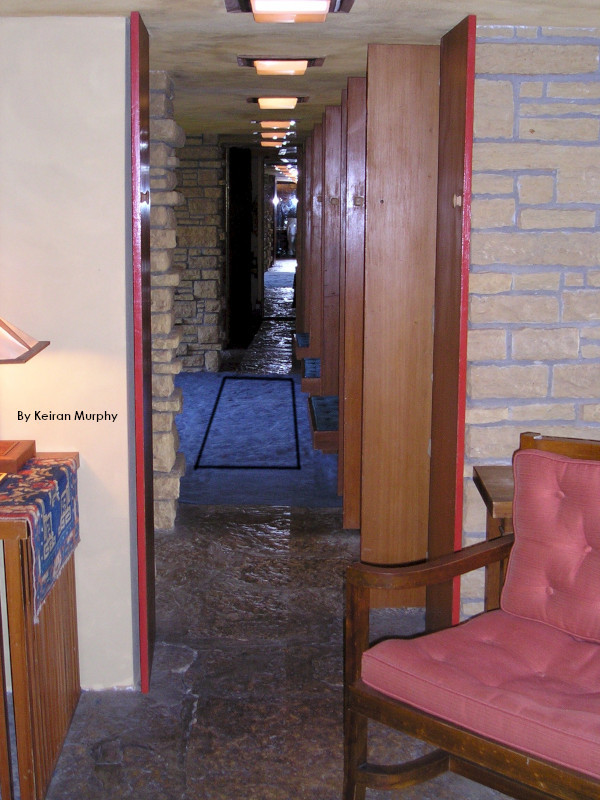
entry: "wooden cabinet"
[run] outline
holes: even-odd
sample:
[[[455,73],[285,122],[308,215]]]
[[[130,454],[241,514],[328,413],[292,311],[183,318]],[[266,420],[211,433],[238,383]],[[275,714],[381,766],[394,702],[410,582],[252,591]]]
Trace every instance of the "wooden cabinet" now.
[[[30,523],[23,516],[23,507],[18,504],[15,510],[0,505],[0,539],[3,545],[8,631],[0,631],[0,653],[5,635],[9,642],[18,777],[11,774],[11,736],[7,718],[6,693],[3,670],[0,697],[0,791],[3,800],[19,797],[23,800],[43,800],[80,695],[74,557],[66,559],[39,610],[35,603],[34,556]],[[47,453],[36,456],[39,461],[67,459],[79,464],[77,453]]]

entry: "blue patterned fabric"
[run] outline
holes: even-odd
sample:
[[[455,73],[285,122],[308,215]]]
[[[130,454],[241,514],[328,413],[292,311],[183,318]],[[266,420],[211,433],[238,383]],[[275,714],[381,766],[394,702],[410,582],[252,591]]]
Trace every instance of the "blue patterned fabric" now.
[[[9,474],[0,485],[0,518],[25,521],[29,523],[31,534],[30,539],[33,557],[34,597],[34,619],[37,623],[40,609],[58,576],[79,542],[79,522],[77,488],[77,466],[74,459],[54,458],[33,458],[26,462],[18,473]]]

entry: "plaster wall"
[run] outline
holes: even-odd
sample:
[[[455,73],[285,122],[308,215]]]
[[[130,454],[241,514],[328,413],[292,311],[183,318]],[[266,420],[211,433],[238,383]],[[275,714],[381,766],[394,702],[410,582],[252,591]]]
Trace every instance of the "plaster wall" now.
[[[137,679],[135,565],[135,509],[133,493],[130,297],[131,242],[128,68],[128,20],[124,18],[29,18],[0,18],[0,164],[0,315],[37,338],[50,340],[52,345],[26,365],[0,367],[0,437],[36,439],[38,451],[80,451],[79,483],[81,542],[75,554],[82,685],[87,688],[133,685]],[[74,412],[117,415],[114,421],[75,421]],[[71,414],[71,419],[35,419],[35,413]]]

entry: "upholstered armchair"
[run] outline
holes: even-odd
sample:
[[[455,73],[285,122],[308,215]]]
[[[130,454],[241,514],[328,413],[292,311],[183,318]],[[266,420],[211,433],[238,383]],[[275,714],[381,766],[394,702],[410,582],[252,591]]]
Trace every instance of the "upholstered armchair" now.
[[[363,800],[366,786],[401,789],[451,770],[510,795],[530,800],[600,798],[600,442],[524,435],[513,460],[515,491],[513,507],[514,536],[504,536],[424,564],[393,568],[357,564],[349,568],[347,580],[345,675],[345,800]],[[372,645],[368,642],[371,596],[384,590],[388,598],[397,590],[444,582],[473,569],[504,560],[510,556],[499,607],[451,628],[407,639],[389,638]],[[378,721],[433,745],[428,754],[405,764],[380,766],[368,762],[368,720]]]

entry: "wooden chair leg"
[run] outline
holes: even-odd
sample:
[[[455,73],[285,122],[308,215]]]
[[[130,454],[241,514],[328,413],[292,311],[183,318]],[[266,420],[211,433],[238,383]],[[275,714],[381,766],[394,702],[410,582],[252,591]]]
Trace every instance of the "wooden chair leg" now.
[[[344,752],[344,779],[343,800],[365,800],[365,783],[358,780],[359,767],[367,761],[367,746],[368,722],[367,718],[346,708],[344,724],[345,739]]]

